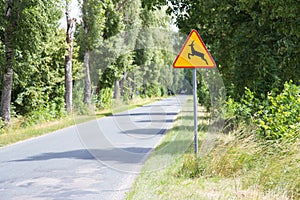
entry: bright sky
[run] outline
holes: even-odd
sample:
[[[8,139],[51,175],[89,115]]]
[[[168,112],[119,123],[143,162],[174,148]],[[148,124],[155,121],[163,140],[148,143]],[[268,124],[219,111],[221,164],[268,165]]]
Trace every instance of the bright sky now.
[[[80,9],[78,5],[78,1],[76,0],[71,0],[71,15],[72,19],[73,17],[77,18],[78,21],[79,19],[80,13]],[[60,22],[60,27],[62,28],[66,28],[66,18],[65,14],[63,16],[62,18],[61,18],[59,22]],[[63,10],[63,13],[66,13],[65,12],[65,10]],[[66,9],[64,8],[62,9]]]
[[[71,17],[75,17],[77,20],[78,21],[79,21],[80,13],[80,9],[78,4],[78,0],[71,0]],[[66,28],[66,19],[65,14],[63,16],[60,20],[59,23],[60,21],[60,27],[62,28]],[[178,32],[178,29],[175,24],[172,23],[171,25],[171,29],[176,32]],[[65,10],[63,10],[63,13],[66,13],[65,12]],[[66,9],[64,8],[62,9]]]

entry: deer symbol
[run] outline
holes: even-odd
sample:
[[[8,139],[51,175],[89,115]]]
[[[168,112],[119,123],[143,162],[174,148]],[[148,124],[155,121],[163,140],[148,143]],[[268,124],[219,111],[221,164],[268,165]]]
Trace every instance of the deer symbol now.
[[[204,58],[204,54],[200,52],[195,50],[194,45],[195,45],[193,40],[191,44],[188,45],[191,47],[191,53],[188,53],[188,58],[191,59],[190,56],[196,56],[200,57],[203,61],[205,61],[208,66],[208,63],[206,59]]]

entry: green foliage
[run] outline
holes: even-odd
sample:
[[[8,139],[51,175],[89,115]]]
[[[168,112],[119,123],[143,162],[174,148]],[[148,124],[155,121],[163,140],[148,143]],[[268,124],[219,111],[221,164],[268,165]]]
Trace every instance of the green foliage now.
[[[208,110],[206,111],[209,111],[211,107],[211,99],[210,97],[208,85],[202,80],[201,79],[200,84],[197,85],[197,89],[198,103],[203,106]]]
[[[122,22],[122,14],[124,13],[116,11],[116,6],[113,2],[112,0],[107,0],[105,6],[105,15],[106,19],[102,37],[105,39],[107,39],[117,34],[122,30],[124,29],[124,25]]]
[[[146,93],[145,95],[150,98],[155,97],[159,97],[161,96],[161,92],[160,87],[159,85],[149,84],[151,85],[147,85],[146,88]]]
[[[91,51],[97,47],[99,47],[98,46],[102,40],[101,35],[104,28],[104,24],[106,19],[105,14],[105,3],[110,2],[110,0],[106,1],[94,0],[83,0],[81,11],[82,11],[82,26],[78,26],[80,27],[80,36],[79,34],[80,42],[80,46],[83,52],[87,51],[85,50]]]
[[[85,103],[84,105],[83,98],[84,90],[83,83],[79,81],[76,81],[73,87],[73,112],[78,115],[87,115],[91,114],[91,109]]]
[[[144,8],[151,9],[149,10],[154,9],[152,10],[159,8],[161,8],[161,6],[165,6],[166,5],[166,1],[160,0],[143,0],[141,1],[142,3],[142,7]]]
[[[230,98],[229,98],[227,102],[227,106],[223,113],[225,118],[231,118],[235,119],[235,124],[243,122],[249,123],[249,122],[253,121],[258,128],[257,133],[264,138],[269,139],[292,139],[299,138],[300,134],[300,122],[300,87],[295,85],[291,83],[284,83],[284,88],[279,94],[276,88],[265,97],[260,97],[265,100],[261,100],[256,98],[254,93],[247,88],[246,88],[245,92],[245,96],[242,98],[241,103],[237,102]]]
[[[257,109],[260,107],[260,101],[254,97],[254,93],[250,90],[247,88],[245,88],[245,94],[241,100],[241,102],[234,101],[233,99],[229,97],[226,103],[226,108],[223,110],[223,114],[226,119],[234,119],[236,124],[244,122],[249,122]]]
[[[261,107],[259,111],[256,112],[256,116],[254,121],[257,125],[259,127],[258,131],[260,135],[268,139],[277,139],[281,138],[288,139],[293,139],[300,137],[300,86],[297,86],[291,83],[285,83],[283,91],[280,94],[276,95],[274,91],[268,94],[266,99]]]
[[[26,115],[35,110],[38,112],[44,108],[50,109],[51,108],[56,109],[63,107],[64,101],[63,97],[64,91],[64,79],[62,75],[64,72],[63,61],[65,50],[64,41],[65,41],[63,32],[55,32],[51,35],[49,32],[48,38],[39,44],[44,48],[34,54],[30,54],[25,52],[17,57],[17,63],[15,71],[14,91],[13,100],[15,107],[16,114]],[[59,107],[53,106],[54,104]]]
[[[12,22],[14,30],[8,34],[12,34],[14,39],[12,44],[14,49],[14,74],[11,109],[13,115],[19,115],[28,116],[28,122],[23,123],[33,124],[39,121],[45,121],[60,117],[64,115],[63,89],[64,84],[63,79],[63,62],[65,50],[65,44],[64,33],[58,30],[58,21],[62,15],[60,1],[54,0],[45,1],[34,0],[30,1],[14,1],[12,9],[12,17],[10,21],[0,18],[1,26],[6,27],[3,31],[9,31],[8,24]],[[1,33],[1,44],[4,44],[4,38]],[[2,4],[2,10],[6,10],[6,5]],[[4,60],[4,54],[1,54],[1,60]]]
[[[56,120],[66,116],[66,114],[64,106],[64,101],[61,101],[60,104],[56,104],[55,102],[48,103],[45,103],[45,107],[42,107],[40,106],[32,111],[27,113],[27,114],[23,123],[22,122],[22,126],[29,126],[38,124],[46,122],[53,120]]]
[[[101,108],[110,109],[112,105],[112,100],[113,92],[112,88],[107,87],[103,89],[102,89],[97,98],[96,106],[101,109]]]
[[[274,88],[282,89],[284,82],[292,80],[296,83],[300,80],[300,70],[299,66],[300,60],[299,54],[300,30],[298,25],[300,4],[297,0],[254,0],[232,1],[214,0],[216,1],[190,0],[172,0],[170,9],[175,15],[176,22],[181,32],[188,34],[193,29],[197,29],[214,57],[220,69],[228,93],[235,101],[239,101],[244,93],[244,88],[246,87],[255,92],[256,97],[259,99],[261,94],[266,94]]]

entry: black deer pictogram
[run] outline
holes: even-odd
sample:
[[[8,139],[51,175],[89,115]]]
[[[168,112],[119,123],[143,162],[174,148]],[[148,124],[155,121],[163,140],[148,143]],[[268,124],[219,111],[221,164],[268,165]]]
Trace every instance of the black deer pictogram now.
[[[195,50],[194,45],[195,45],[193,40],[191,44],[188,45],[191,47],[191,53],[188,53],[188,58],[191,59],[190,56],[196,56],[200,57],[203,61],[205,61],[208,66],[208,63],[206,59],[204,58],[204,54],[200,52]]]

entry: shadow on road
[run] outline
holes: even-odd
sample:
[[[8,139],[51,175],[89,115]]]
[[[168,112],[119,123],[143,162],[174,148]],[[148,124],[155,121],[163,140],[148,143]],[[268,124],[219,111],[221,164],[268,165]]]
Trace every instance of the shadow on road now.
[[[162,116],[169,115],[173,115],[175,116],[179,113],[175,112],[168,113],[160,112],[147,112],[145,113],[136,113],[120,114],[116,114],[112,115],[115,117],[130,116],[142,116],[157,115],[159,116],[164,115]]]
[[[10,162],[22,162],[39,161],[43,161],[57,159],[67,159],[90,160],[113,161],[115,161],[123,163],[138,163],[142,160],[144,156],[152,150],[152,148],[130,147],[125,148],[102,149],[81,149],[69,151],[61,152],[53,152],[45,153],[37,155],[22,159],[9,161]]]
[[[79,149],[70,151],[60,152],[50,152],[37,155],[29,157],[22,159],[7,161],[10,162],[29,162],[44,161],[56,159],[63,159],[84,160],[97,160],[105,163],[106,162],[111,161],[121,163],[134,164],[142,162],[144,159],[146,154],[150,153],[153,149],[152,148],[136,147],[116,148],[118,147],[110,149]],[[176,140],[178,141],[166,142],[162,143],[157,149],[156,154],[165,155],[169,154],[171,155],[184,153],[183,152],[190,146],[191,142],[190,140]]]

